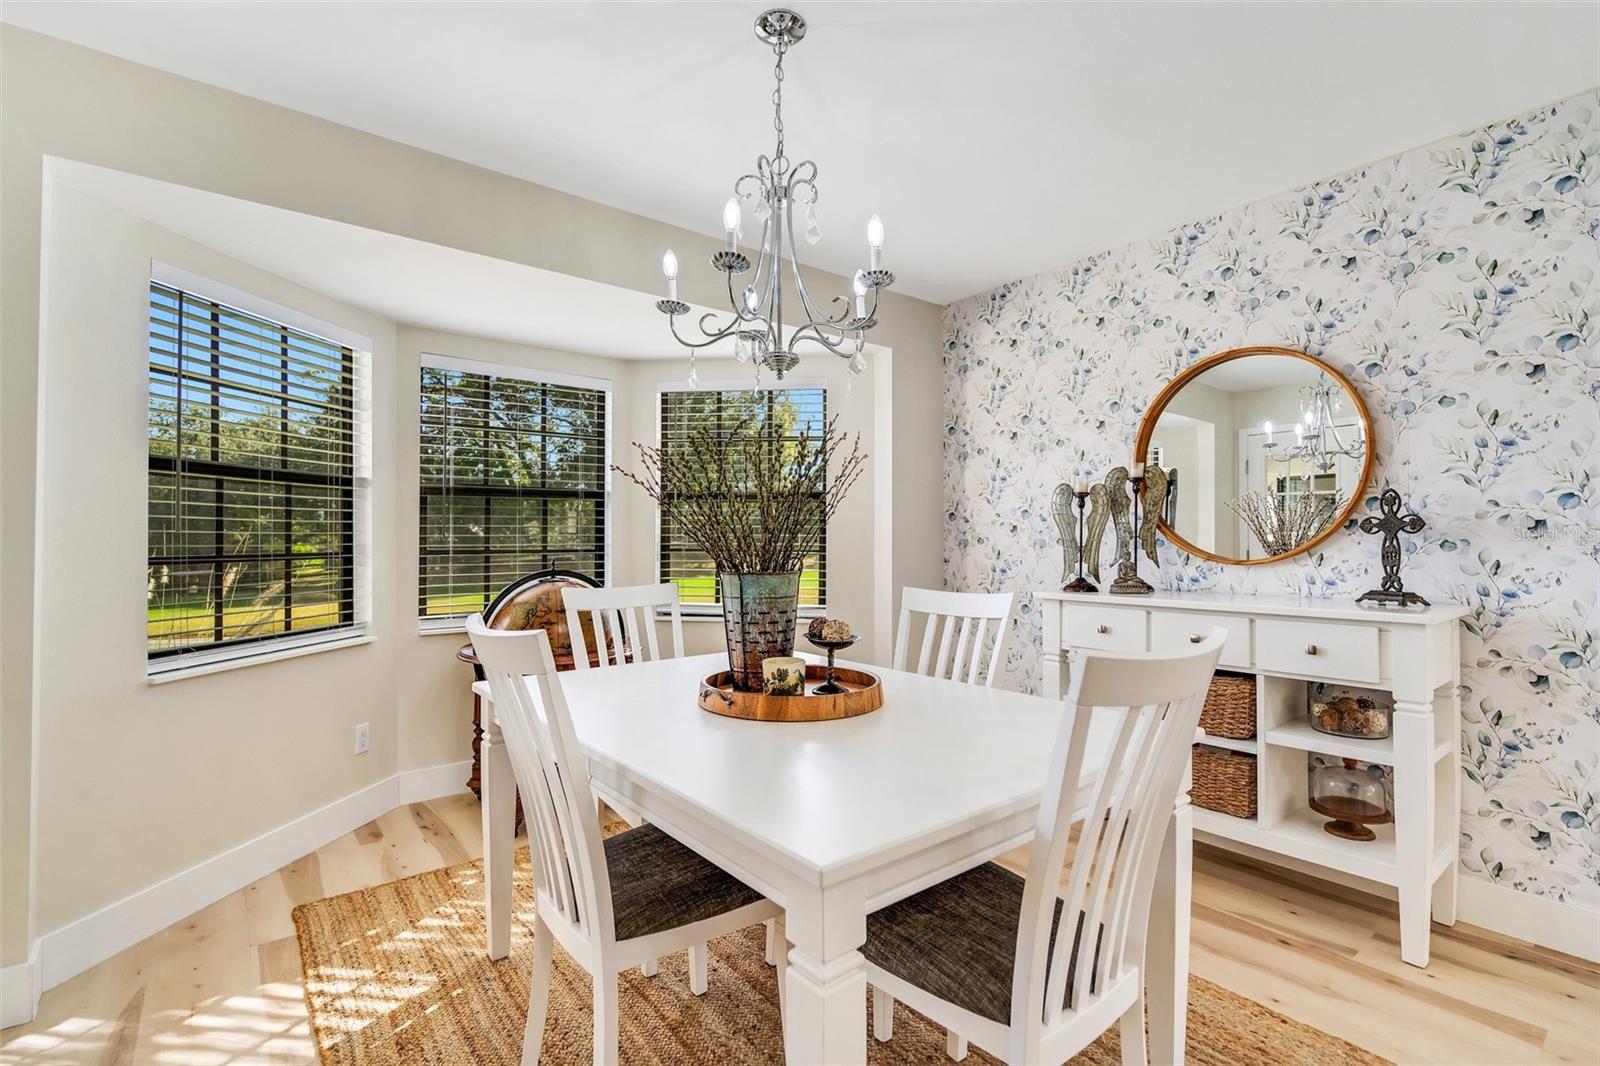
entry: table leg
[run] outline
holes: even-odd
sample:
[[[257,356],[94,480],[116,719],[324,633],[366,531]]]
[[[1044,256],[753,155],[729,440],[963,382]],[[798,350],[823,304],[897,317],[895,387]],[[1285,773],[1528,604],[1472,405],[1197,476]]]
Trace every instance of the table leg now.
[[[492,702],[486,701],[482,755],[482,810],[488,954],[491,959],[505,958],[510,952],[515,837],[514,818],[516,787],[504,741],[494,717]]]
[[[1180,1066],[1185,1058],[1193,847],[1191,809],[1186,791],[1179,796],[1161,848],[1152,896],[1145,955],[1150,1062]]]
[[[865,940],[865,899],[859,892],[826,890],[815,900],[786,902],[785,935],[793,947],[788,953],[783,1008],[785,1059],[792,1066],[865,1066],[867,1051],[866,986],[865,961],[860,949]]]
[[[1401,949],[1402,961],[1421,968],[1428,965],[1430,954],[1430,910],[1435,897],[1431,875],[1434,854],[1435,768],[1433,757],[1433,727],[1432,704],[1395,701],[1391,729],[1395,765],[1393,775],[1395,842],[1400,874],[1398,887]]]

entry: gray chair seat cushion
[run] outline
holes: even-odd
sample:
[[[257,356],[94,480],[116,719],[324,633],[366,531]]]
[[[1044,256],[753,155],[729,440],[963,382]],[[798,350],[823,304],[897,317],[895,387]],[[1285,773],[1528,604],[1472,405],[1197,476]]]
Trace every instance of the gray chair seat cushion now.
[[[1024,878],[996,864],[989,863],[963,873],[869,915],[864,955],[870,963],[970,1012],[1003,1024],[1010,1024],[1015,948],[1021,916]],[[1071,973],[1075,971],[1084,916],[1080,911],[1077,920],[1066,995],[1071,996]],[[1056,899],[1049,946],[1052,953],[1064,903]]]
[[[762,895],[650,824],[645,824],[604,840],[612,898],[616,939],[626,940],[692,924],[762,900]]]

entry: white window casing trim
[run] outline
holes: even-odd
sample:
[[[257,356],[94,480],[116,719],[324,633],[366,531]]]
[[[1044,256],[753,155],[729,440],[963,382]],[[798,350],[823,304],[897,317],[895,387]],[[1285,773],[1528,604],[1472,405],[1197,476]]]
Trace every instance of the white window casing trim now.
[[[159,260],[152,259],[150,277],[154,281],[315,335],[361,352],[371,353],[374,344],[371,338],[306,314],[293,308],[278,304]]]

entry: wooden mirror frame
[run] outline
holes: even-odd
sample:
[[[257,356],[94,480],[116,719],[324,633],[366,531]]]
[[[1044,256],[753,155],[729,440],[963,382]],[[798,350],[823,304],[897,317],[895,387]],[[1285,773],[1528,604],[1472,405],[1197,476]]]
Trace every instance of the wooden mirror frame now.
[[[1351,381],[1323,360],[1298,350],[1273,346],[1253,346],[1227,350],[1207,357],[1191,365],[1165,386],[1148,407],[1140,426],[1134,449],[1134,462],[1146,462],[1148,447],[1160,415],[1170,401],[1186,384],[1212,367],[1252,355],[1275,355],[1296,358],[1314,365],[1340,383],[1353,402],[1361,421],[1366,444],[1360,476],[1344,509],[1315,537],[1292,551],[1258,559],[1237,559],[1224,557],[1197,547],[1178,535],[1164,519],[1158,519],[1158,530],[1170,543],[1191,555],[1215,562],[1231,565],[1250,566],[1276,562],[1309,552],[1342,528],[1363,499],[1372,474],[1376,451],[1370,412]]]

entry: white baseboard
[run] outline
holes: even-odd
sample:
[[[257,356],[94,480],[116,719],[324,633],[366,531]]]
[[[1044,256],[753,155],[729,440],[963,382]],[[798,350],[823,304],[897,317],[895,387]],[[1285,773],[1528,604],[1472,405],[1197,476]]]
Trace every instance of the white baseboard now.
[[[4,968],[4,1026],[29,1020],[35,1014],[39,994],[280,868],[397,807],[463,792],[471,763],[460,762],[399,772],[42,936],[35,942],[29,963]]]
[[[1600,912],[1515,890],[1462,872],[1458,884],[1458,920],[1600,964]]]
[[[1509,888],[1474,876],[1463,870],[1458,873],[1457,921],[1600,964],[1600,912]],[[1264,864],[1284,868],[1390,900],[1398,898],[1395,888],[1336,870],[1196,830],[1198,841],[1250,857]]]
[[[40,944],[36,941],[32,944],[28,960],[0,969],[0,1029],[28,1021],[35,1015],[40,996],[43,990],[38,956]]]
[[[466,783],[471,771],[471,760],[462,761],[412,770],[403,771],[398,774],[398,804],[407,804],[420,802],[468,791]]]

